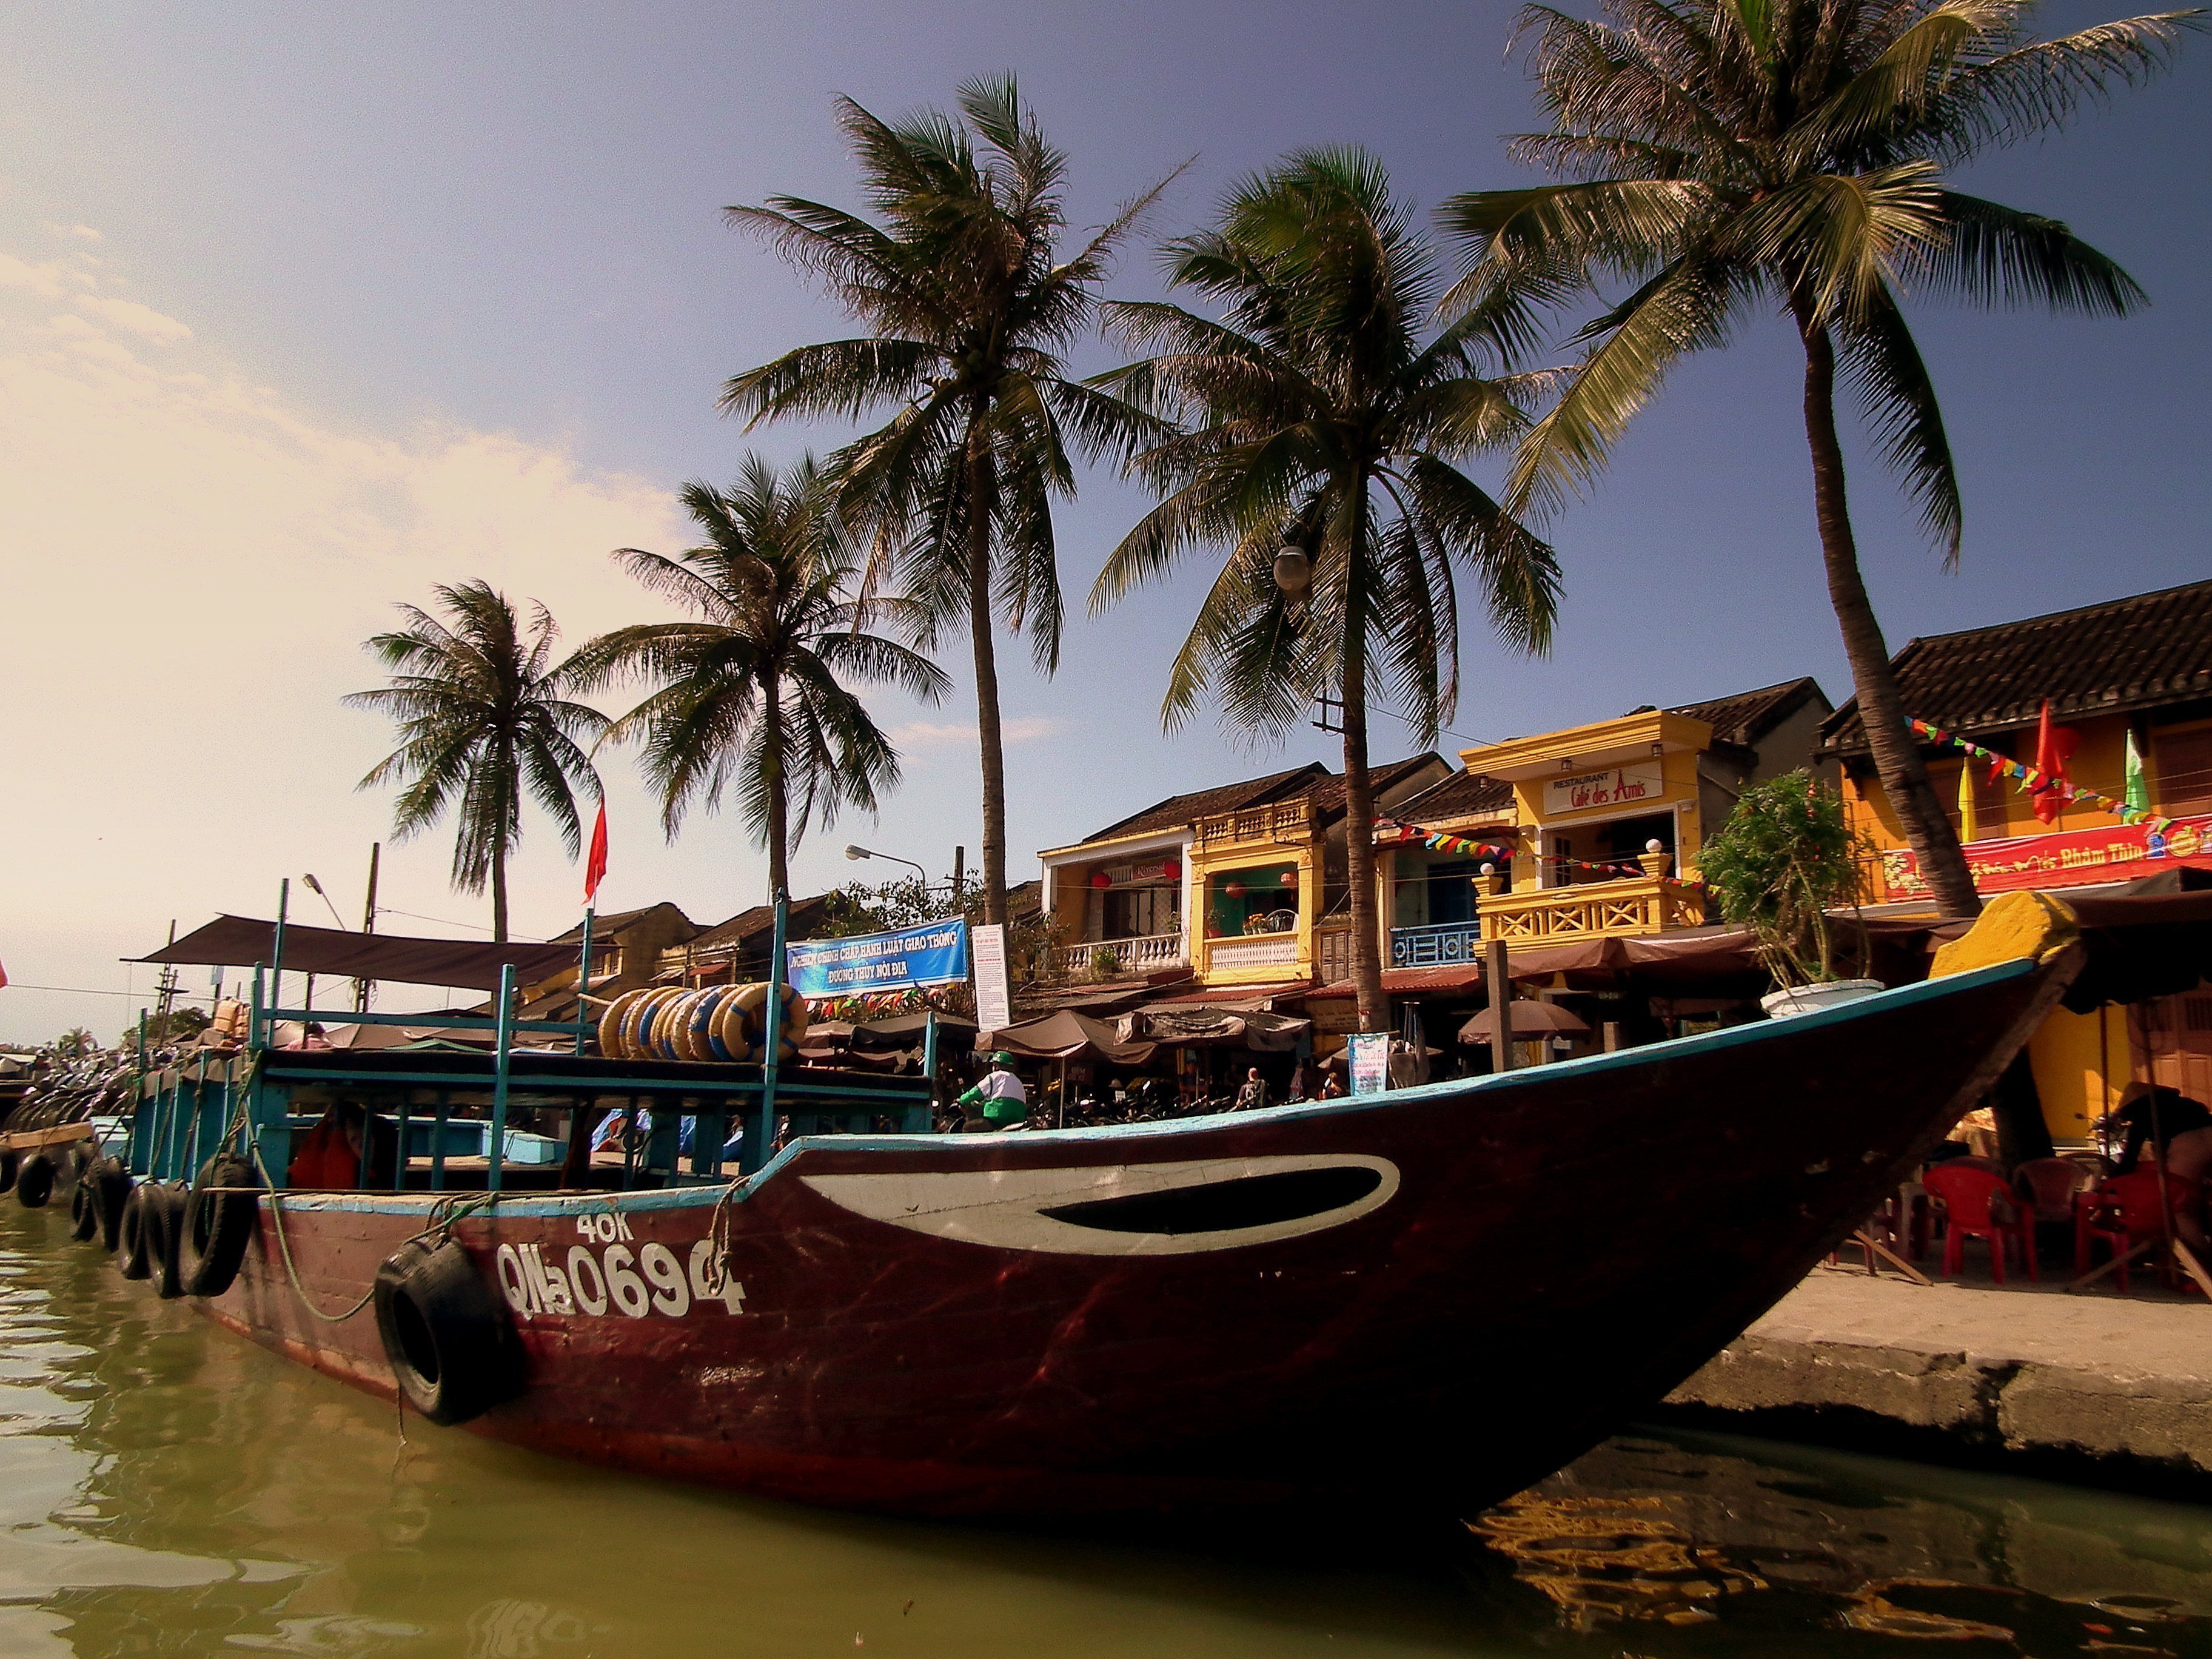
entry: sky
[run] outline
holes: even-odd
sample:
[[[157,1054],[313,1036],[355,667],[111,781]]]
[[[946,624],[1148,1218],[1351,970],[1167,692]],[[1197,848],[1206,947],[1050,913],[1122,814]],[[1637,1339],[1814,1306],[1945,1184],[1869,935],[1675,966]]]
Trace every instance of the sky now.
[[[886,115],[949,101],[963,78],[1010,69],[1073,164],[1072,219],[1085,227],[1189,158],[1110,290],[1156,293],[1152,245],[1203,221],[1233,181],[1299,144],[1364,144],[1423,213],[1451,192],[1525,182],[1500,140],[1534,121],[1506,4],[1125,0],[1121,3],[477,5],[16,3],[0,61],[0,1041],[38,1041],[76,1023],[110,1036],[146,1001],[150,970],[120,963],[222,911],[268,916],[288,876],[303,920],[331,921],[297,878],[318,873],[346,925],[358,925],[369,844],[384,840],[382,929],[483,937],[489,902],[450,890],[446,836],[391,844],[388,796],[355,787],[390,746],[390,727],[338,699],[378,681],[360,642],[440,582],[479,578],[551,607],[568,641],[662,614],[606,557],[615,547],[688,545],[673,493],[688,479],[731,480],[750,447],[784,462],[853,435],[836,423],[747,434],[714,410],[720,381],[793,345],[848,331],[837,308],[722,222],[720,209],[781,193],[856,200],[831,110],[840,93]],[[1960,175],[1961,187],[2064,219],[2144,283],[2152,307],[2118,323],[1916,307],[1966,493],[1966,556],[1948,574],[1862,447],[1853,498],[1865,568],[1892,645],[2212,574],[2202,459],[2212,367],[2212,38],[2198,38],[2172,78]],[[1793,343],[1778,321],[1676,372],[1590,495],[1550,527],[1567,584],[1556,648],[1532,662],[1470,629],[1446,750],[1814,674],[1838,702],[1850,686],[1819,570]],[[1206,720],[1164,734],[1158,696],[1206,574],[1201,563],[1099,621],[1082,614],[1091,578],[1146,501],[1102,471],[1058,521],[1072,621],[1056,678],[1003,652],[1012,870],[1170,793],[1334,755],[1315,730],[1260,750]],[[963,647],[946,653],[960,690],[936,708],[878,697],[906,770],[881,816],[817,830],[793,860],[800,892],[896,871],[841,856],[850,840],[945,870],[981,836]],[[613,849],[603,908],[672,899],[709,923],[763,897],[766,860],[732,813],[696,814],[671,846],[626,756],[607,764]],[[532,818],[514,872],[516,933],[550,936],[579,919],[580,878],[545,820]],[[2051,3],[2046,30],[2100,21],[2104,8]],[[1377,758],[1414,746],[1382,718]]]

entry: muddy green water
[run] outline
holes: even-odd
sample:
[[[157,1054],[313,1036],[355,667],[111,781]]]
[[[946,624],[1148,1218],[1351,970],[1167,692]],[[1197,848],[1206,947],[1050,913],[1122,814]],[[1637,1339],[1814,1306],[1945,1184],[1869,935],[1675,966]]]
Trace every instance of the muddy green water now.
[[[1191,1549],[1137,1535],[1089,1540],[854,1519],[629,1479],[507,1449],[410,1419],[403,1444],[392,1410],[261,1352],[118,1278],[109,1258],[66,1239],[64,1215],[0,1202],[0,1656],[300,1655],[605,1659],[617,1656],[996,1659],[996,1656],[1250,1656],[1819,1655],[2160,1653],[2212,1657],[2212,1511],[1739,1440],[1623,1437],[1515,1503],[1376,1548],[1315,1519],[1304,1549]]]

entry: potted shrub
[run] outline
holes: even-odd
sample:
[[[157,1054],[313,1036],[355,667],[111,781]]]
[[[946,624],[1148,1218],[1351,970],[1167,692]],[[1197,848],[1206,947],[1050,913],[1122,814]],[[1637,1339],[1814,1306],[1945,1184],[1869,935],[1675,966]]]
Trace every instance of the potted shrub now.
[[[1705,842],[1696,863],[1724,919],[1753,932],[1761,960],[1780,988],[1761,1000],[1771,1016],[1807,1012],[1883,989],[1878,980],[1840,977],[1835,926],[1830,912],[1849,906],[1856,914],[1862,898],[1863,864],[1873,849],[1851,830],[1840,795],[1820,787],[1805,769],[1746,787],[1723,829]],[[1869,957],[1863,922],[1857,928],[1857,963],[1863,968]]]
[[[1123,965],[1120,953],[1109,945],[1094,948],[1089,957],[1090,972],[1095,981],[1112,980],[1121,973]]]

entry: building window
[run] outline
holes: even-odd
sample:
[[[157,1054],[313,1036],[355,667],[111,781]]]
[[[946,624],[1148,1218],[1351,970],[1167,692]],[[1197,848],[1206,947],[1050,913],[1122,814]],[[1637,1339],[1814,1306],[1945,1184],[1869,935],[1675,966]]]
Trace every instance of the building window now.
[[[2173,732],[2154,732],[2151,737],[2155,781],[2153,805],[2161,815],[2178,817],[2212,812],[2212,726]]]
[[[1174,886],[1155,886],[1106,890],[1103,894],[1103,937],[1107,939],[1144,938],[1176,933],[1180,928],[1179,910],[1180,889]]]

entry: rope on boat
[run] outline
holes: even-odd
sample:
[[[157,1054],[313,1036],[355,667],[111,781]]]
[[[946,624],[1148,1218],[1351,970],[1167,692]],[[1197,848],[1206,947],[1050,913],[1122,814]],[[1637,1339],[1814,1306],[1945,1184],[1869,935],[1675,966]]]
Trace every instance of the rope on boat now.
[[[244,1126],[253,1161],[263,1179],[280,1255],[290,1286],[303,1308],[315,1319],[332,1324],[342,1323],[359,1315],[374,1301],[374,1282],[367,1293],[342,1313],[333,1314],[317,1307],[306,1291],[291,1255],[283,1222],[282,1198],[262,1155],[258,1138],[249,1121]],[[449,1235],[454,1224],[474,1209],[495,1205],[500,1194],[489,1192],[480,1197],[459,1203],[441,1216],[447,1200],[433,1206],[431,1224],[402,1241],[393,1251],[434,1235]]]

